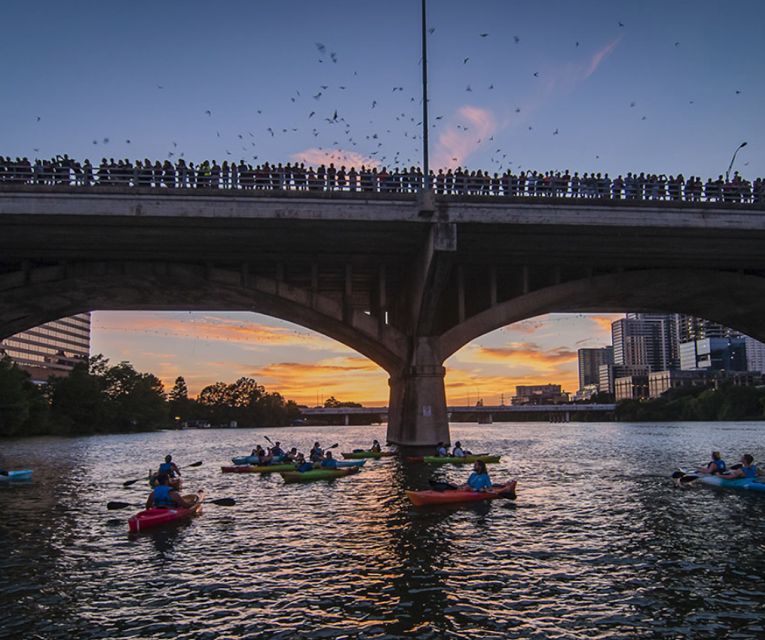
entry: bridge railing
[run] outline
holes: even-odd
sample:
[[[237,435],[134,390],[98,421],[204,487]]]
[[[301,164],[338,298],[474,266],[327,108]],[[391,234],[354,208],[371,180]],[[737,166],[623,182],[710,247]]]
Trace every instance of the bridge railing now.
[[[158,189],[266,191],[375,193],[416,193],[422,188],[423,177],[420,171],[339,170],[298,166],[240,165],[151,163],[141,164],[103,164],[96,166],[67,159],[53,162],[0,162],[0,184],[98,188],[105,187]],[[481,171],[431,174],[431,183],[436,195],[491,196],[499,198],[547,197],[582,200],[627,200],[681,202],[749,203],[762,205],[765,201],[765,180],[758,178],[752,183],[737,176],[734,180],[668,179],[662,176],[630,176],[611,179],[607,176],[528,173],[493,175]]]

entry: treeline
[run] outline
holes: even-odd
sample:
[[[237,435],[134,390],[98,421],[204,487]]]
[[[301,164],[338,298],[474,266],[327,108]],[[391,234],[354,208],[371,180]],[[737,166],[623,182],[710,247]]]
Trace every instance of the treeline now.
[[[231,384],[219,382],[204,388],[196,399],[189,398],[184,378],[179,377],[168,395],[162,383],[154,374],[137,372],[128,361],[111,366],[104,356],[95,356],[76,365],[68,377],[51,377],[45,385],[33,385],[28,374],[7,358],[0,360],[0,436],[61,435],[83,435],[101,433],[150,431],[199,421],[215,426],[255,427],[260,426],[284,426],[299,417],[299,409],[293,401],[286,401],[279,393],[269,393],[251,378],[242,378]]]
[[[669,390],[660,397],[652,400],[628,400],[619,402],[616,409],[616,418],[621,421],[696,421],[753,420],[765,418],[765,388],[727,385],[719,388],[693,388]]]

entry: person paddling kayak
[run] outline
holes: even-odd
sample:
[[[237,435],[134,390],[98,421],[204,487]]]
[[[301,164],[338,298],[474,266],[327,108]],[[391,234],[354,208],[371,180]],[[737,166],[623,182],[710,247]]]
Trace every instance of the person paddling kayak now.
[[[169,476],[166,474],[158,474],[157,479],[158,484],[153,490],[149,496],[146,503],[146,509],[157,508],[176,508],[174,507],[188,508],[192,506],[192,503],[187,503],[184,499],[169,483]]]
[[[310,461],[315,462],[319,462],[324,458],[324,453],[318,441],[314,443],[313,447],[310,451],[309,456]]]
[[[380,453],[381,451],[381,446],[378,440],[374,439],[372,446],[370,447],[370,451],[376,453]]]
[[[333,469],[337,469],[337,462],[332,456],[332,452],[328,450],[325,454],[325,458],[321,461],[320,465],[322,468]]]
[[[713,451],[711,454],[713,459],[704,467],[700,467],[698,470],[699,473],[711,474],[712,475],[727,473],[727,465],[721,457],[720,451]]]
[[[168,454],[165,457],[164,463],[160,464],[157,475],[166,475],[170,479],[181,476],[180,470],[176,464],[172,461],[172,456]]]
[[[726,479],[735,479],[744,478],[755,479],[758,474],[757,468],[754,464],[754,457],[750,454],[744,454],[741,458],[741,467],[720,475],[721,478]]]
[[[436,456],[439,457],[446,457],[449,455],[446,447],[443,442],[439,442],[436,448]]]
[[[492,483],[487,470],[486,465],[483,461],[477,460],[474,464],[473,471],[470,475],[466,483],[459,488],[462,490],[483,491],[492,488]]]
[[[314,467],[312,462],[309,462],[305,460],[304,454],[299,453],[295,461],[297,466],[297,471],[302,473],[313,470]]]
[[[278,440],[271,449],[270,452],[272,457],[280,459],[285,456],[285,451],[281,448],[281,444]]]

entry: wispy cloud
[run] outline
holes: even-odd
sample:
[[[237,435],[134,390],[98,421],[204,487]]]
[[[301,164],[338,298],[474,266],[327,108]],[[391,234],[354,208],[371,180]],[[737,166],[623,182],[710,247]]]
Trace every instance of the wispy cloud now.
[[[611,334],[611,326],[614,321],[624,317],[624,314],[618,313],[613,313],[615,314],[595,315],[589,316],[590,321],[594,324],[596,329],[600,335],[596,336],[600,338],[606,337],[610,338]]]
[[[301,162],[313,166],[331,163],[342,165],[351,166],[358,168],[362,165],[374,167],[378,166],[380,162],[371,157],[363,155],[356,152],[337,148],[331,149],[322,149],[314,147],[303,150],[292,154],[291,159],[296,162]]]
[[[589,64],[584,72],[583,77],[585,79],[591,76],[605,59],[611,54],[620,42],[621,38],[617,38],[600,49],[591,58]]]
[[[503,347],[487,347],[476,344],[469,344],[458,353],[460,362],[485,363],[501,363],[519,368],[524,366],[537,369],[541,368],[548,369],[555,366],[576,361],[577,353],[565,347],[558,347],[545,349],[532,342],[515,342]]]
[[[496,118],[490,110],[470,105],[466,105],[457,110],[454,118],[440,134],[435,147],[433,156],[434,166],[438,168],[455,167],[464,163],[471,154],[497,130]]]
[[[94,320],[94,330],[105,333],[129,333],[196,341],[203,340],[213,342],[231,342],[242,343],[251,349],[261,346],[298,346],[310,349],[341,351],[351,351],[348,347],[322,335],[298,328],[271,326],[255,322],[247,323],[233,318],[205,316],[182,320],[175,317],[141,314],[131,314],[129,321],[117,316],[100,314]]]

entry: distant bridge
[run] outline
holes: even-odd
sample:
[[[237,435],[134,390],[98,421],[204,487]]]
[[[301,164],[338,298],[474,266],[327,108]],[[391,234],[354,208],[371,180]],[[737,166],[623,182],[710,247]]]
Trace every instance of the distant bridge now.
[[[202,310],[258,312],[302,325],[348,345],[389,373],[388,440],[414,451],[449,439],[448,415],[465,415],[446,405],[444,361],[474,339],[515,322],[553,312],[677,312],[704,317],[765,341],[765,211],[762,203],[487,196],[373,192],[164,188],[120,185],[92,186],[0,184],[0,338],[56,319],[90,310]],[[482,408],[491,418],[519,411],[567,411],[546,406],[540,409]]]
[[[614,419],[616,404],[559,404],[557,405],[524,405],[468,406],[447,406],[447,412],[450,420],[458,421],[458,418],[476,416],[479,422],[485,423],[531,417],[536,419],[557,422],[570,422],[572,417],[596,414],[606,420]],[[335,418],[342,419],[345,425],[349,425],[351,416],[359,416],[372,419],[376,418],[387,419],[388,407],[317,407],[313,408],[301,408],[301,416],[309,418]]]

